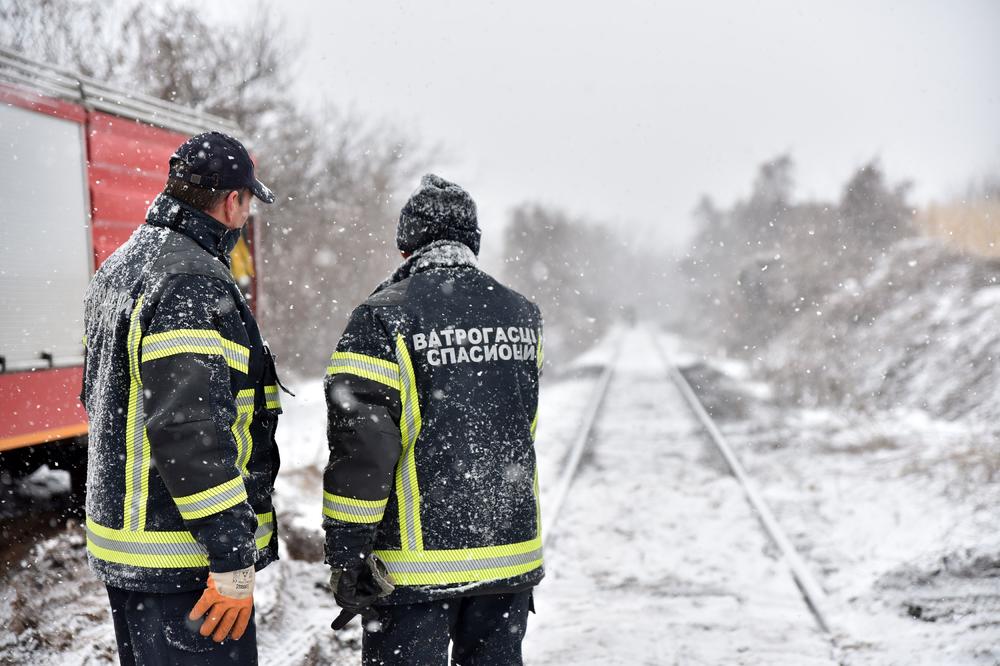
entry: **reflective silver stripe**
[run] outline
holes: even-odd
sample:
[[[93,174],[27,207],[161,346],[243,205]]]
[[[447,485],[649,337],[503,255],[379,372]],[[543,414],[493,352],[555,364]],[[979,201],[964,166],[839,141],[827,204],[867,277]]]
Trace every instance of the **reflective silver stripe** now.
[[[353,356],[349,357],[335,353],[331,358],[328,374],[334,374],[341,372],[345,369],[358,371],[359,376],[367,376],[372,379],[383,379],[390,383],[395,384],[399,382],[401,373],[394,372],[390,369],[378,364],[364,361],[364,360]]]
[[[145,434],[144,419],[144,408],[143,391],[140,383],[135,382],[130,392],[132,400],[129,408],[132,412],[133,425],[131,432],[130,444],[133,463],[130,472],[132,479],[132,494],[129,512],[129,525],[131,529],[136,530],[140,529],[140,509],[142,502],[140,490],[146,465],[144,459],[144,438]]]
[[[412,372],[408,350],[401,336],[397,336],[397,346],[396,351],[399,369],[400,392],[403,410],[403,418],[405,423],[403,449],[399,467],[399,481],[402,491],[402,500],[400,508],[403,520],[401,524],[404,550],[421,550],[422,538],[418,527],[419,515],[419,498],[415,480],[416,474],[413,448],[419,433],[419,406],[416,394],[416,389],[411,378]]]
[[[254,407],[254,389],[247,389],[238,393],[236,400],[237,414],[231,429],[235,439],[238,451],[237,462],[237,467],[245,475],[252,449],[252,438],[249,431],[249,426],[252,419]]]
[[[108,550],[136,555],[197,555],[207,557],[207,552],[196,540],[189,543],[151,543],[136,541],[113,540],[100,536],[88,527],[87,531],[89,539],[99,546]]]
[[[166,568],[170,569],[203,568],[209,565],[207,552],[194,538],[190,532],[180,531],[133,531],[103,527],[88,517],[86,523],[88,553],[103,560],[140,568]],[[273,512],[256,515],[258,523],[254,536],[255,546],[259,550],[267,547],[275,534]]]
[[[252,439],[249,434],[247,427],[253,414],[249,412],[239,412],[232,428],[236,441],[238,450],[237,467],[241,470],[245,470],[248,464],[252,446]]]
[[[281,407],[279,390],[277,385],[266,385],[264,388],[264,393],[266,405],[266,408],[271,409],[276,409]]]
[[[336,501],[332,500],[328,497],[324,497],[324,508],[346,514],[359,517],[379,519],[383,516],[385,508],[385,503],[379,507],[365,506],[359,506]]]
[[[385,561],[386,567],[390,573],[429,573],[474,571],[484,569],[507,567],[528,564],[541,560],[542,551],[540,548],[526,553],[480,559],[471,559],[440,561],[415,561],[407,562]]]
[[[230,366],[236,365],[241,367],[237,369],[246,368],[250,355],[226,345],[221,337],[179,335],[168,339],[157,339],[144,341],[142,349],[144,355],[152,355],[159,358],[170,354],[162,352],[185,353],[199,353],[187,348],[200,348],[212,351],[208,353],[222,355]]]
[[[268,516],[267,521],[259,524],[255,532],[255,543],[265,537],[269,537],[262,547],[266,546],[270,540],[270,536],[274,533],[274,526],[273,513]],[[257,518],[260,522],[260,517]]]
[[[252,409],[254,406],[254,389],[250,389],[245,391],[241,391],[236,398],[236,404],[237,408],[243,407]]]
[[[146,468],[145,453],[144,400],[138,361],[139,342],[141,331],[139,315],[143,300],[141,296],[135,304],[130,317],[130,325],[128,337],[128,347],[130,374],[130,382],[128,411],[126,415],[126,449],[127,453],[125,505],[125,518],[130,529],[134,531],[141,528],[141,515],[145,502],[145,495],[142,491]]]
[[[199,500],[188,502],[175,501],[178,508],[183,515],[193,513],[197,511],[210,509],[220,506],[219,511],[223,510],[239,502],[234,502],[235,498],[245,499],[247,495],[244,485],[241,483],[218,494],[206,499]]]

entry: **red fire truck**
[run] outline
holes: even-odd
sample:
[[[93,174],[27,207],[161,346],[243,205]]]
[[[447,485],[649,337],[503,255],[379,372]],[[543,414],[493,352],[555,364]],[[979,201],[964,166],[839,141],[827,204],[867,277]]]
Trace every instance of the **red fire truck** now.
[[[120,90],[65,70],[29,60],[11,51],[0,50],[0,471],[24,467],[25,459],[42,460],[76,449],[86,440],[87,420],[79,400],[83,358],[82,301],[92,272],[144,221],[146,208],[165,183],[169,155],[190,135],[214,128],[238,136],[240,131],[231,122],[150,97]],[[253,231],[251,225],[234,254],[234,273],[253,303],[254,287],[252,264]],[[58,447],[36,447],[48,443],[59,443]]]

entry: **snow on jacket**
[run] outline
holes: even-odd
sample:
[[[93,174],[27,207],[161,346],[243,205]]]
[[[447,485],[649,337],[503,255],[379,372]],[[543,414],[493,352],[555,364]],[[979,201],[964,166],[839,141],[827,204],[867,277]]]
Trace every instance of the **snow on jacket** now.
[[[344,568],[372,550],[386,563],[398,589],[379,603],[409,603],[457,595],[510,592],[531,588],[543,575],[534,437],[537,414],[542,324],[537,306],[476,268],[473,252],[459,242],[439,241],[419,250],[353,314],[330,362],[326,380],[330,461],[324,473],[324,520],[327,564]]]
[[[86,357],[82,397],[89,417],[87,519],[88,558],[95,573],[108,584],[125,589],[154,592],[184,591],[204,586],[208,571],[231,571],[255,564],[258,570],[277,558],[277,534],[271,495],[279,463],[274,434],[280,409],[273,359],[263,343],[254,318],[229,270],[228,256],[239,236],[207,215],[171,197],[161,194],[150,207],[145,224],[99,268],[86,295]]]

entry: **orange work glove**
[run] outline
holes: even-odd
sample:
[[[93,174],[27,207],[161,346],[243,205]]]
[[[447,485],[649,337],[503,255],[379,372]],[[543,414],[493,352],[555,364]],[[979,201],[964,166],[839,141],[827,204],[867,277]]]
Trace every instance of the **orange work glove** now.
[[[192,610],[189,616],[191,620],[196,620],[208,614],[199,631],[202,636],[211,636],[214,641],[221,642],[228,637],[238,641],[243,635],[249,624],[253,608],[254,566],[235,571],[219,573],[211,572],[208,577],[207,588]]]

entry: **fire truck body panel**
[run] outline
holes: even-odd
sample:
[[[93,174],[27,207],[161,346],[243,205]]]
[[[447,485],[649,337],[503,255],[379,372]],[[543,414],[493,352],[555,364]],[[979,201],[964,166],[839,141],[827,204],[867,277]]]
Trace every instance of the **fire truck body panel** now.
[[[144,221],[146,209],[166,181],[168,160],[174,149],[191,134],[211,128],[236,134],[239,130],[224,120],[198,115],[188,109],[101,86],[98,94],[88,97],[86,87],[99,88],[97,83],[80,78],[74,88],[72,75],[0,50],[0,139],[5,155],[0,156],[0,303],[0,451],[86,435],[86,415],[79,401],[83,358],[83,297],[93,271]]]

